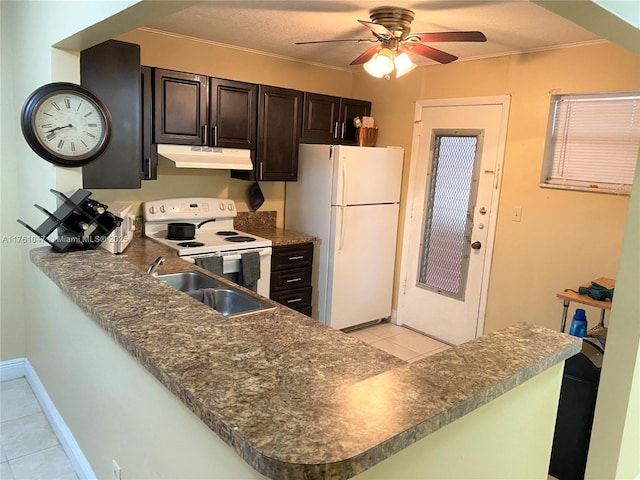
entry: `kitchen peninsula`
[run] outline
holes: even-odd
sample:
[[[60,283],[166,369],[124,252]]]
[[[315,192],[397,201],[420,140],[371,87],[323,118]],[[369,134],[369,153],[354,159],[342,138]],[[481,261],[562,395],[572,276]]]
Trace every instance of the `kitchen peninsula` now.
[[[279,304],[273,311],[228,318],[180,293],[143,271],[159,255],[166,255],[160,274],[198,268],[172,255],[158,243],[136,237],[123,256],[115,256],[99,250],[57,255],[47,248],[31,250],[32,262],[60,287],[65,294],[137,362],[187,407],[191,412],[254,469],[252,478],[295,479],[346,478],[374,472],[397,454],[403,455],[435,433],[493,403],[523,388],[535,389],[514,405],[525,405],[541,396],[550,396],[550,431],[537,444],[532,431],[518,441],[528,447],[550,444],[561,377],[561,362],[579,351],[581,344],[578,339],[532,325],[516,324],[410,365],[341,332],[329,328]],[[158,466],[130,465],[130,475],[161,477]],[[211,449],[208,454],[218,462],[235,462],[230,451]],[[182,478],[195,478],[199,473],[182,470]],[[153,425],[147,425],[153,445]],[[246,470],[234,478],[248,478]],[[531,406],[531,415],[537,415],[537,407]],[[230,478],[223,471],[217,478]],[[423,478],[431,478],[425,470]]]

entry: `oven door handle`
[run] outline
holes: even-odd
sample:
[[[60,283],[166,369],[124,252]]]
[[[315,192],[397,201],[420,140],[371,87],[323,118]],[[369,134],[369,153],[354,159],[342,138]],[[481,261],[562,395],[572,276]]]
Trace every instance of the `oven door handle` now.
[[[226,254],[216,253],[211,254],[199,254],[191,256],[194,258],[205,258],[210,257],[219,256],[223,258],[223,262],[228,260],[230,261],[241,260],[241,253]],[[261,257],[267,256],[271,255],[270,249],[262,249],[257,251]],[[253,251],[249,251],[244,253],[249,253]]]

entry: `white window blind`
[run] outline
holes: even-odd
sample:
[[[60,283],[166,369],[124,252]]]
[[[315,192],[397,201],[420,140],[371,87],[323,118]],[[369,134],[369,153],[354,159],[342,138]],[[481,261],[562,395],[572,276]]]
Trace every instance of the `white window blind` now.
[[[547,138],[547,148],[542,181],[542,185],[625,193],[630,191],[640,146],[640,92],[613,92],[611,93],[563,95],[553,96],[550,126]]]

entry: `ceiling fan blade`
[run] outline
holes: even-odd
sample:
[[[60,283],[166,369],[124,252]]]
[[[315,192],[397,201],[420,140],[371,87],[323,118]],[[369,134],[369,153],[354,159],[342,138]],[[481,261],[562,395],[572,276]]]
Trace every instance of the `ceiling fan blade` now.
[[[372,58],[375,53],[380,49],[380,45],[376,45],[371,47],[350,63],[350,65],[356,65],[365,63]]]
[[[358,20],[358,22],[370,29],[376,37],[380,36],[387,37],[393,37],[393,35],[387,28],[380,24],[362,20]]]
[[[335,40],[313,41],[297,42],[293,43],[296,45],[315,44],[325,43],[344,42],[375,42],[378,40],[364,39],[339,39]]]
[[[418,33],[410,35],[413,37],[418,37],[420,42],[428,42],[426,43],[435,42],[483,42],[487,41],[486,35],[479,31],[453,31],[451,32]]]
[[[419,43],[411,42],[407,42],[407,43],[399,47],[401,51],[420,55],[438,62],[444,64],[450,63],[458,59],[458,57],[442,51]]]

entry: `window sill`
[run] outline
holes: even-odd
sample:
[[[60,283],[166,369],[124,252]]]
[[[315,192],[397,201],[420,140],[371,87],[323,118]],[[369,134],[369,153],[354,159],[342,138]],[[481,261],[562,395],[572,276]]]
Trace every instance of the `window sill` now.
[[[631,192],[631,186],[615,188],[582,186],[574,185],[566,185],[542,183],[539,186],[542,188],[554,189],[559,190],[565,190],[586,192],[595,193],[614,195],[621,196],[625,196],[629,197]]]

